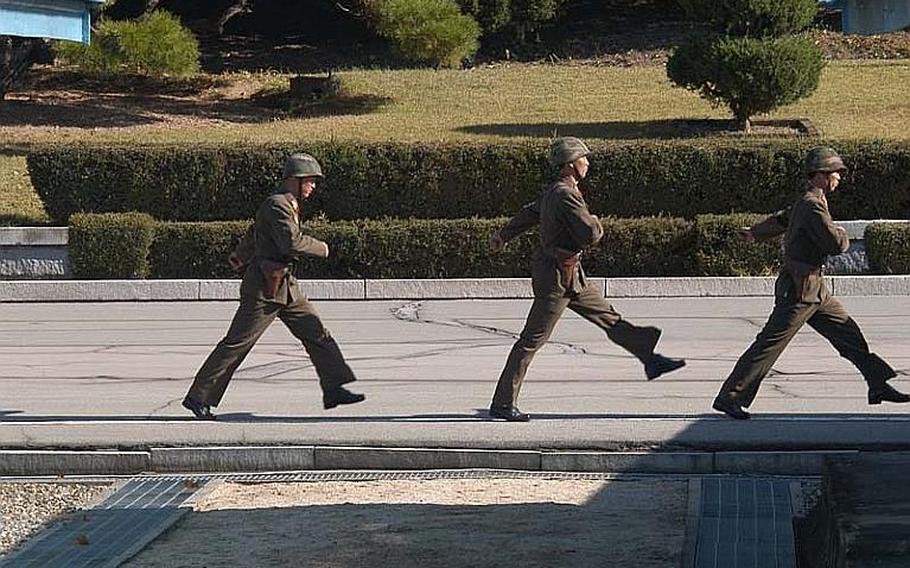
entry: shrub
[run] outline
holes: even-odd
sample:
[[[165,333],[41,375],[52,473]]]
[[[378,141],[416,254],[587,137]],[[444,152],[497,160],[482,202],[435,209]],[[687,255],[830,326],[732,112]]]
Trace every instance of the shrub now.
[[[393,42],[402,55],[411,60],[429,63],[438,67],[459,67],[462,61],[474,55],[479,47],[478,38],[480,34],[480,27],[474,19],[461,13],[454,0],[378,0],[374,6],[376,25],[380,34]]]
[[[716,37],[698,37],[674,50],[667,64],[667,75],[675,85],[696,91],[714,104],[727,104],[741,129],[750,131],[750,118],[759,113],[765,113],[809,95],[816,89],[824,63],[822,52],[808,37],[787,35],[801,30],[810,22],[817,8],[815,0],[682,0],[689,12],[720,27],[724,34]]]
[[[684,219],[667,217],[657,217],[634,219],[611,218],[601,219],[605,235],[600,242],[584,254],[583,260],[586,271],[592,275],[608,277],[641,276],[678,276],[691,273],[694,268],[692,262],[693,236],[691,224]]]
[[[159,76],[167,75],[188,76],[199,71],[199,45],[194,35],[174,16],[166,11],[156,10],[137,20],[125,21],[104,20],[93,35],[91,46],[85,46],[71,42],[57,42],[56,47],[57,53],[63,60],[76,65],[86,71],[108,73],[123,71],[144,75]]]
[[[779,36],[794,33],[804,29],[810,25],[818,10],[818,0],[678,0],[690,18],[708,22],[717,27],[722,33],[730,35],[752,37]]]
[[[462,10],[478,21],[485,36],[498,34],[497,38],[505,43],[521,43],[526,40],[528,35],[538,31],[543,25],[556,19],[565,0],[457,0]]]
[[[323,213],[330,220],[394,217],[455,218],[511,216],[544,187],[550,176],[543,144],[369,144],[321,142],[306,145],[268,146],[127,146],[53,145],[33,149],[27,158],[31,180],[50,215],[60,223],[76,212],[143,211],[163,220],[200,221],[252,218],[265,195],[278,185],[282,161],[290,152],[305,150],[319,157],[327,177],[305,206],[305,217]],[[596,215],[626,218],[659,215],[692,218],[701,213],[772,212],[792,204],[804,183],[799,167],[805,150],[817,141],[782,141],[755,144],[627,143],[592,144],[592,167],[583,185],[590,208]],[[835,219],[909,218],[910,206],[910,144],[903,142],[829,142],[844,158],[850,170],[829,205]]]
[[[146,214],[136,213],[124,214],[86,214],[74,215],[70,220],[68,239],[68,252],[72,273],[75,278],[129,279],[147,277],[149,273],[149,252],[155,233],[155,220]]]
[[[317,219],[304,222],[303,231],[328,243],[331,253],[329,259],[303,258],[296,268],[301,277],[313,279],[336,278],[445,278],[526,277],[530,275],[532,253],[538,237],[533,231],[514,239],[501,254],[491,254],[488,250],[488,236],[506,222],[505,218],[491,219],[346,221],[336,222]],[[73,272],[83,278],[115,278],[145,276],[156,278],[222,278],[235,276],[227,266],[227,256],[250,225],[250,221],[199,223],[155,223],[149,216],[129,214],[74,215],[71,230],[70,255]],[[651,276],[679,274],[691,266],[691,232],[688,223],[680,219],[659,218],[655,219],[609,219],[604,221],[605,237],[599,245],[586,252],[585,267],[591,276]]]
[[[910,274],[910,224],[873,223],[867,226],[864,234],[866,249],[870,266],[873,272],[881,274]]]
[[[156,223],[154,233],[154,240],[149,250],[150,268],[149,276],[153,278],[175,279],[182,278],[228,278],[237,276],[230,267],[227,261],[228,256],[250,225],[250,221],[230,221],[232,222],[188,223]]]
[[[736,229],[752,225],[765,217],[753,214],[739,214],[737,215],[703,215],[696,217],[694,225],[695,238],[694,253],[695,273],[701,276],[760,276],[773,274],[779,268],[781,255],[781,239],[764,242],[744,242],[737,236]]]
[[[747,38],[724,38],[713,41],[698,40],[683,45],[674,52],[667,64],[668,77],[676,84],[698,92],[704,98],[716,105],[725,104],[730,108],[738,123],[747,128],[751,116],[772,111],[781,106],[790,104],[816,91],[824,63],[821,50],[806,36],[792,36],[768,40]]]

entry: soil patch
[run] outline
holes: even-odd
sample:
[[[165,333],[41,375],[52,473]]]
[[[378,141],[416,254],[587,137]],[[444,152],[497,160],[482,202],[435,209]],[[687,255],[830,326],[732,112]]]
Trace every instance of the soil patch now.
[[[195,511],[128,563],[127,567],[214,566],[343,566],[347,568],[372,567],[472,566],[573,567],[631,566],[650,568],[679,566],[684,539],[687,492],[687,481],[638,480],[608,481],[487,479],[483,480],[409,480],[358,482],[286,483],[250,485],[224,484],[195,506]]]

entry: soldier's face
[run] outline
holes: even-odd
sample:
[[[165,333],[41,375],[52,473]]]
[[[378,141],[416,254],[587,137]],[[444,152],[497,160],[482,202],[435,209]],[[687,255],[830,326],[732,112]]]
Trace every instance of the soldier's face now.
[[[589,162],[588,157],[584,156],[574,162],[575,169],[579,178],[585,178],[587,173],[589,169]]]
[[[316,178],[300,178],[300,189],[299,191],[301,199],[305,199],[309,198],[311,194],[315,191],[316,183]]]

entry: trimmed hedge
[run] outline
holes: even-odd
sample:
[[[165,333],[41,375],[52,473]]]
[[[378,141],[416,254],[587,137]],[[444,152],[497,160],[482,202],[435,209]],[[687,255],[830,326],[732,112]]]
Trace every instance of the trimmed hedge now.
[[[328,259],[306,258],[297,266],[301,276],[310,279],[347,278],[442,278],[529,277],[532,255],[537,237],[532,231],[512,241],[502,253],[490,254],[487,247],[490,234],[505,224],[506,218],[499,219],[346,221],[334,222],[318,219],[305,222],[303,231],[328,242],[331,253]],[[154,222],[149,216],[134,214],[81,214],[72,217],[70,255],[73,273],[82,278],[217,278],[236,277],[227,265],[227,256],[249,227],[250,221],[200,223]],[[585,252],[584,264],[590,276],[675,276],[695,274],[733,275],[770,273],[777,264],[772,245],[745,244],[734,239],[735,229],[743,224],[746,216],[723,217],[705,216],[693,222],[678,218],[603,219],[604,237],[598,245]]]
[[[766,217],[758,214],[734,214],[730,215],[702,215],[697,217],[693,227],[695,234],[694,254],[695,274],[702,276],[761,276],[774,274],[779,267],[781,256],[781,240],[777,239],[771,241],[746,243],[737,236],[736,232],[738,228],[750,226]]]
[[[910,224],[895,224],[873,223],[866,227],[864,235],[870,266],[874,272],[882,274],[910,274]]]
[[[32,181],[52,218],[64,222],[75,212],[143,211],[165,221],[198,221],[247,219],[253,216],[264,195],[279,183],[281,164],[291,151],[307,150],[321,160],[327,177],[307,206],[306,215],[321,213],[329,220],[400,218],[451,219],[510,216],[544,187],[551,174],[545,160],[545,144],[420,144],[322,142],[303,145],[245,146],[125,146],[55,145],[38,148],[27,157]],[[791,204],[801,187],[800,162],[804,151],[818,140],[793,140],[746,144],[658,142],[592,144],[592,168],[585,183],[587,200],[594,213],[625,218],[660,216],[692,218],[705,213],[771,212]],[[831,203],[832,214],[839,219],[910,218],[910,142],[851,142],[826,141],[840,151],[851,169]]]
[[[144,278],[149,276],[149,251],[156,233],[156,221],[148,215],[140,213],[126,213],[124,214],[82,214],[71,216],[68,234],[68,253],[73,277],[79,279],[121,279]]]

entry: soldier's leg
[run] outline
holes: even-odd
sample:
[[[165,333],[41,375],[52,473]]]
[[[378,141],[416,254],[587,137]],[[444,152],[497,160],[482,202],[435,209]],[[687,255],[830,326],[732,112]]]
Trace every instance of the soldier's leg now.
[[[796,303],[776,304],[768,320],[751,345],[741,356],[720,390],[717,398],[726,398],[746,407],[751,405],[763,380],[792,338],[817,309],[818,304]]]
[[[835,297],[829,297],[820,307],[818,311],[808,320],[808,324],[828,340],[841,356],[853,363],[861,373],[872,390],[880,389],[887,380],[896,376],[894,369],[878,355],[871,353],[863,334],[856,322],[850,316],[842,304]]]
[[[314,305],[305,298],[301,299],[281,310],[279,317],[297,339],[301,341],[313,364],[320,381],[320,386],[324,392],[356,380],[354,373],[347,364],[337,343],[323,324]]]
[[[528,367],[536,352],[545,344],[569,301],[567,298],[550,296],[535,298],[520,336],[512,348],[498,382],[492,401],[493,406],[502,406],[515,405]]]
[[[568,307],[603,330],[609,339],[636,357],[644,363],[651,357],[661,333],[657,327],[640,327],[630,323],[624,319],[602,295],[600,291],[594,286],[586,286],[581,293],[570,301]]]
[[[242,299],[226,335],[216,346],[197,373],[187,396],[203,404],[217,406],[220,402],[231,378],[238,367],[275,317],[280,306],[261,301]]]

